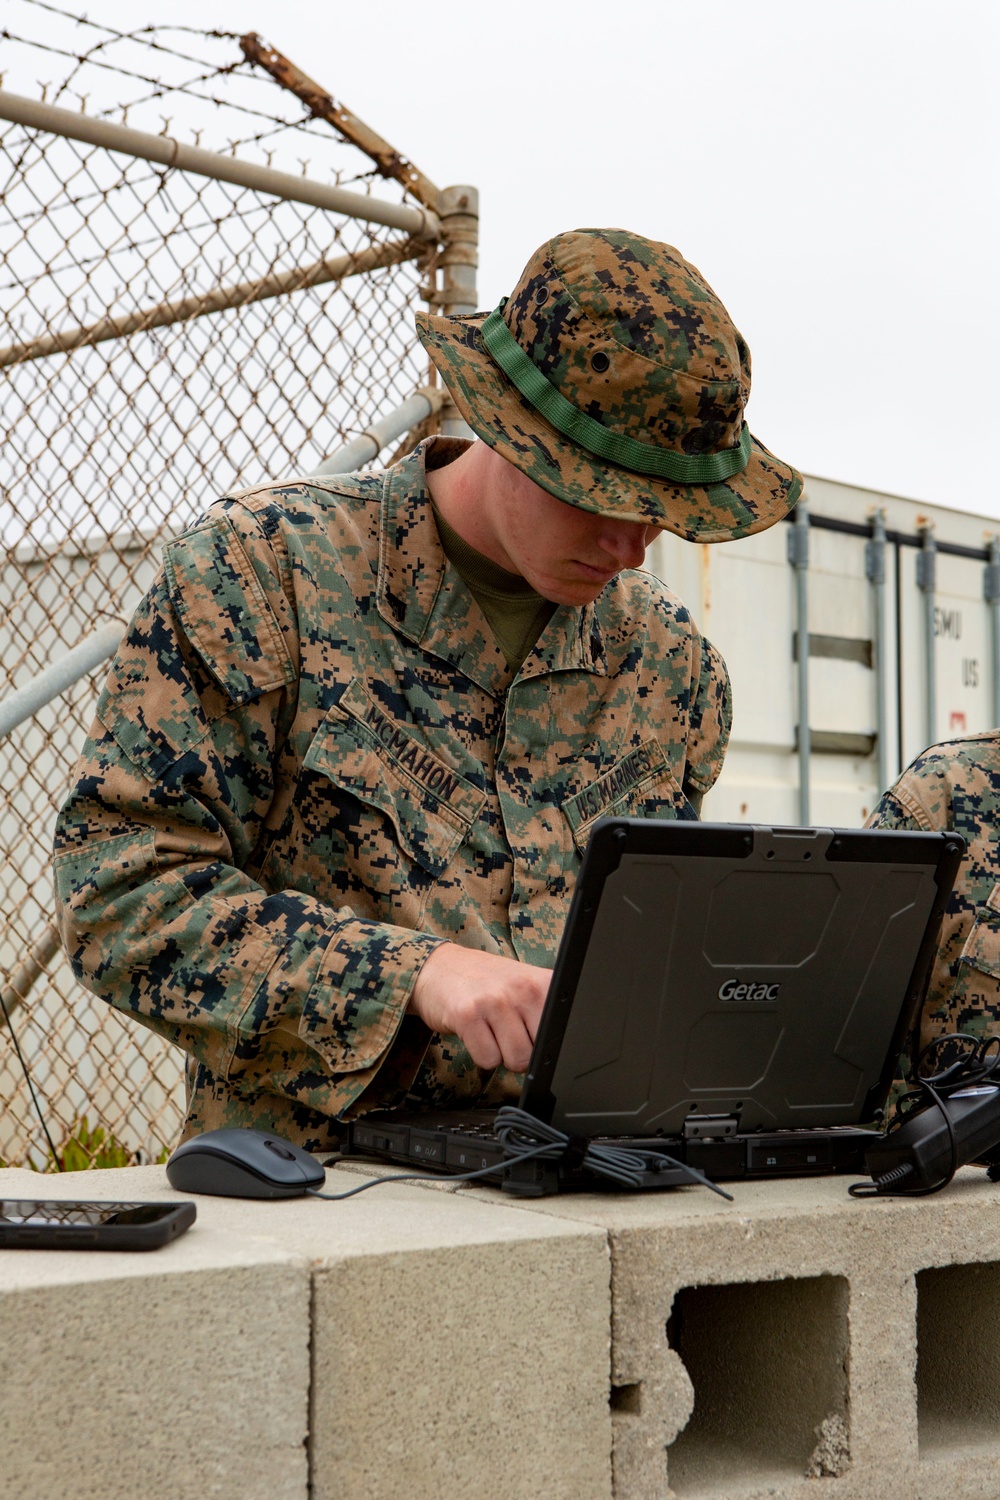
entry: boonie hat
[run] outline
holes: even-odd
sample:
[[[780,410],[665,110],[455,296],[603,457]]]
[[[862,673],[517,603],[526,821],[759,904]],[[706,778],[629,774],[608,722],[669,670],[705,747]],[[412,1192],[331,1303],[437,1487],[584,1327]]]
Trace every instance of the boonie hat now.
[[[535,252],[512,293],[493,312],[454,317],[417,313],[417,331],[466,421],[481,439],[556,498],[600,515],[661,526],[694,542],[733,540],[766,529],[789,511],[801,493],[802,478],[751,435],[743,417],[751,383],[749,350],[720,300],[698,271],[672,247],[619,229],[582,229],[556,236]]]

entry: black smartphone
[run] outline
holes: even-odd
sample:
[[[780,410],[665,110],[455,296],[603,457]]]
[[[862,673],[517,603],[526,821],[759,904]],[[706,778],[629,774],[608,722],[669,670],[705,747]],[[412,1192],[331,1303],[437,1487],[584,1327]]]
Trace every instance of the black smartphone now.
[[[0,1204],[0,1248],[151,1250],[167,1244],[186,1230],[196,1219],[196,1205],[192,1202],[113,1202],[1,1199]]]

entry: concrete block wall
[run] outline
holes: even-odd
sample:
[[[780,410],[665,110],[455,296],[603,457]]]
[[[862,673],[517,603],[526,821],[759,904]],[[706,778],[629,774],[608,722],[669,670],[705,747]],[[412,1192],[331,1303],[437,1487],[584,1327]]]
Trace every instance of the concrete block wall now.
[[[609,1391],[613,1430],[613,1485],[620,1500],[662,1500],[666,1496],[768,1500],[882,1500],[889,1494],[912,1500],[995,1500],[1000,1494],[1000,1341],[996,1336],[1000,1288],[1000,1193],[979,1170],[967,1169],[943,1195],[926,1199],[852,1200],[844,1178],[736,1184],[734,1205],[689,1189],[655,1198],[553,1199],[537,1210],[600,1225],[608,1234],[612,1260],[612,1362]]]
[[[597,1227],[528,1214],[469,1195],[387,1186],[340,1204],[303,1199],[272,1203],[199,1197],[197,1223],[170,1247],[143,1255],[0,1250],[0,1497],[4,1500],[217,1500],[424,1500],[503,1487],[507,1495],[568,1500],[608,1500],[610,1493],[610,1264],[606,1235]],[[176,1198],[159,1166],[51,1177],[15,1170],[0,1171],[2,1197]],[[357,1180],[340,1171],[330,1174],[331,1188]]]
[[[970,1169],[942,1196],[925,1200],[851,1201],[844,1178],[734,1185],[734,1205],[692,1188],[644,1198],[609,1194],[515,1202],[490,1189],[388,1185],[341,1204],[299,1200],[278,1204],[199,1198],[197,1225],[171,1248],[145,1256],[0,1253],[0,1496],[213,1496],[431,1500],[475,1489],[568,1500],[810,1500],[995,1499],[1000,1493],[1000,1191]],[[0,1172],[3,1195],[172,1197],[160,1167],[40,1179],[24,1172]],[[357,1179],[358,1166],[329,1173],[331,1187]]]
[[[113,1497],[206,1497],[241,1500],[251,1493],[279,1500],[298,1500],[306,1494],[311,1280],[305,1263],[275,1245],[203,1228],[170,1248],[142,1255],[87,1252],[0,1251],[0,1494],[7,1500],[109,1500]],[[121,1174],[73,1174],[75,1182],[10,1170],[0,1173],[3,1197],[152,1197],[138,1180],[120,1192],[99,1179]]]

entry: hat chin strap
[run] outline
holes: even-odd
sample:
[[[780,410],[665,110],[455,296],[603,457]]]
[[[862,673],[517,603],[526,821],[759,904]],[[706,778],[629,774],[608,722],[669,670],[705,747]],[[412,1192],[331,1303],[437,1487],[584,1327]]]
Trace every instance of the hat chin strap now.
[[[713,484],[745,470],[751,454],[751,433],[743,421],[738,445],[716,452],[697,455],[681,454],[616,433],[576,407],[553,386],[515,340],[502,316],[506,297],[482,324],[481,335],[488,354],[524,397],[552,427],[595,456],[640,474],[686,485]]]

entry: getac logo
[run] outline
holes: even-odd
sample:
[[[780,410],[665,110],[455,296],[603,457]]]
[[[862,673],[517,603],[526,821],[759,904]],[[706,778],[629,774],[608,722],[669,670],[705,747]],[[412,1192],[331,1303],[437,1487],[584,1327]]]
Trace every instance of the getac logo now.
[[[742,983],[734,978],[723,983],[718,992],[718,997],[724,1001],[777,1001],[780,988],[780,983]]]

